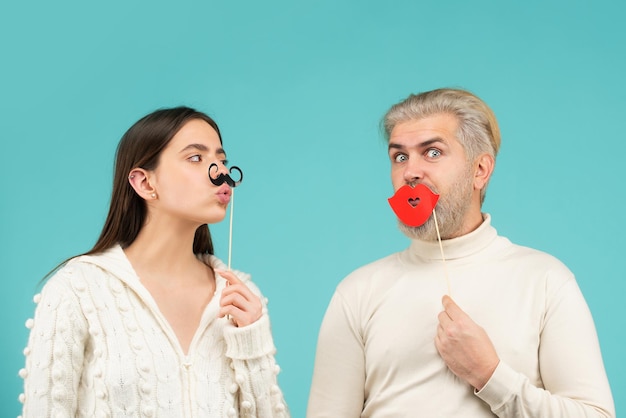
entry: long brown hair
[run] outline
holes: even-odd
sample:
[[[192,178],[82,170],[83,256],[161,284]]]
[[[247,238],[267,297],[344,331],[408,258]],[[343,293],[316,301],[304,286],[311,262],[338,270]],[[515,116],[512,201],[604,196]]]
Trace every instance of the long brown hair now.
[[[146,202],[133,190],[127,178],[131,170],[138,167],[147,170],[154,170],[157,166],[162,152],[177,132],[188,122],[195,119],[204,120],[216,131],[221,143],[222,139],[219,128],[215,121],[207,115],[192,108],[182,106],[179,107],[159,109],[143,117],[127,130],[117,146],[111,199],[107,217],[99,237],[92,249],[80,255],[90,255],[102,252],[118,244],[123,248],[128,247],[136,238],[144,224],[147,213]],[[214,250],[208,225],[204,224],[196,229],[192,250],[196,254],[213,254]],[[46,275],[44,280],[66,263],[67,259]]]

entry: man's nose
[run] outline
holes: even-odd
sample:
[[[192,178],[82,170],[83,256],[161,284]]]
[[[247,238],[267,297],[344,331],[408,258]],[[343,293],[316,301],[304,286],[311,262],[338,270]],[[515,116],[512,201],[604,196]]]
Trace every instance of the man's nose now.
[[[413,183],[423,179],[424,175],[423,167],[423,163],[418,160],[414,158],[408,160],[405,166],[404,175],[404,179],[407,184]]]

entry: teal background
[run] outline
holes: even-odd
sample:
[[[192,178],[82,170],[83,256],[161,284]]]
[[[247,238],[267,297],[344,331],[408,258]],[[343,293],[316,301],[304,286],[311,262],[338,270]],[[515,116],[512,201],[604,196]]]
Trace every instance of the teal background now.
[[[115,146],[125,130],[141,116],[159,107],[187,104],[210,114],[219,122],[231,163],[243,168],[246,180],[237,191],[234,222],[233,267],[250,272],[268,298],[281,373],[280,382],[294,417],[304,417],[318,328],[334,287],[350,270],[405,247],[408,241],[397,229],[386,199],[391,193],[388,161],[378,122],[388,107],[411,93],[448,85],[469,88],[487,101],[498,115],[504,140],[485,206],[499,232],[517,243],[544,250],[560,258],[574,271],[594,316],[618,414],[626,411],[626,384],[624,296],[626,292],[625,245],[624,124],[626,109],[626,6],[620,1],[322,1],[310,2],[196,1],[45,1],[0,3],[0,176],[1,276],[0,416],[18,416],[20,409],[22,351],[28,335],[23,323],[32,316],[39,279],[61,260],[93,246],[107,211]],[[226,221],[212,228],[218,255],[227,258],[228,226]]]

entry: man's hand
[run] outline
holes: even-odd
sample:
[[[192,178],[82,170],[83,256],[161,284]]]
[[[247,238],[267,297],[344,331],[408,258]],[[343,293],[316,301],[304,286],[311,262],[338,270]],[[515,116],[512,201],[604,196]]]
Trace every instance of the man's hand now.
[[[492,343],[485,331],[472,320],[449,296],[445,295],[442,300],[444,310],[438,315],[439,323],[435,344],[438,351],[444,361],[452,372],[478,390],[482,389],[490,378],[499,363],[499,359]]]
[[[260,298],[256,295],[231,271],[217,270],[215,271],[226,279],[229,284],[222,292],[220,303],[219,317],[223,317],[229,315],[237,327],[242,327],[256,322],[262,315],[262,304]]]

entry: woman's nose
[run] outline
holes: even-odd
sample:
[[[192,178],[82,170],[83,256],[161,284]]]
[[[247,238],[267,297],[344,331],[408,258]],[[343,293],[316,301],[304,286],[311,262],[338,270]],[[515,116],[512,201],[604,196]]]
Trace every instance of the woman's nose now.
[[[227,166],[221,161],[217,161],[216,163],[218,167],[220,175],[221,174],[228,174],[229,172],[229,170]]]
[[[220,160],[215,160],[210,163],[209,169],[210,173],[215,176],[222,174],[228,174],[229,172],[228,167]]]

